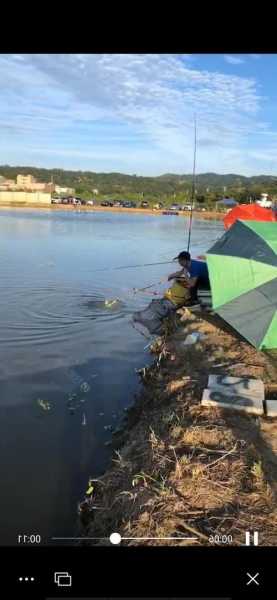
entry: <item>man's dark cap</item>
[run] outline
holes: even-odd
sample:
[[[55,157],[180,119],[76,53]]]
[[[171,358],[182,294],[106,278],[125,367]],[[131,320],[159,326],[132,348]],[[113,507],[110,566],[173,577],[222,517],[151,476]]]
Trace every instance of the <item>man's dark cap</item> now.
[[[179,253],[179,255],[174,258],[174,260],[178,259],[187,260],[187,261],[191,260],[191,256],[189,252],[187,251],[183,251]]]

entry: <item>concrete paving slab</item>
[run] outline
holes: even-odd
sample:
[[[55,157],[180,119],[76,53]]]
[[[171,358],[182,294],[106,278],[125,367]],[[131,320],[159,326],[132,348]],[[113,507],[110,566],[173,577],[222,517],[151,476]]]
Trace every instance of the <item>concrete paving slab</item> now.
[[[268,417],[277,418],[277,398],[276,400],[272,399],[274,400],[267,399],[265,402],[266,406],[266,413]]]
[[[251,397],[250,395],[244,396],[236,394],[231,395],[230,392],[227,395],[220,390],[212,389],[205,388],[203,392],[201,403],[204,406],[216,406],[233,410],[237,410],[249,413],[251,414],[262,415],[264,414],[263,401],[262,399],[255,396]]]
[[[259,399],[264,400],[265,394],[263,381],[261,379],[257,379],[244,377],[235,377],[223,374],[219,375],[209,375],[208,384],[208,388],[211,389],[220,391],[226,395],[227,394],[242,396],[246,396],[255,397]]]

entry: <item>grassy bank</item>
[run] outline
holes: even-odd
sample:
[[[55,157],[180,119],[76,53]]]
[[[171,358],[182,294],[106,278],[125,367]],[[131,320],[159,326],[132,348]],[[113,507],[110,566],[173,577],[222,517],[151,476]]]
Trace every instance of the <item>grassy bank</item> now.
[[[95,206],[90,206],[80,205],[82,206],[55,204],[43,205],[34,203],[30,204],[24,203],[4,203],[0,205],[0,209],[20,208],[48,210],[59,210],[81,212],[107,212],[128,213],[143,214],[160,215],[164,212],[161,210],[157,210],[138,208],[109,207]],[[222,220],[224,217],[224,213],[212,211],[201,212],[193,211],[193,217],[197,219],[216,220]],[[190,217],[190,211],[179,211],[179,216]]]
[[[129,411],[122,432],[113,438],[114,452],[112,465],[96,484],[93,502],[98,509],[83,517],[84,535],[107,539],[111,532],[119,532],[121,536],[135,538],[144,537],[151,538],[176,536],[195,537],[194,541],[149,540],[142,543],[149,545],[217,545],[219,540],[210,536],[232,536],[232,546],[245,544],[245,530],[260,531],[260,546],[277,544],[277,513],[276,508],[277,486],[277,422],[269,419],[212,407],[202,407],[200,401],[210,373],[262,378],[266,386],[277,380],[276,359],[257,351],[244,341],[215,316],[207,313],[197,316],[182,310],[177,331],[157,340],[151,349],[155,358],[151,366],[141,370],[143,391]],[[188,332],[198,331],[206,335],[204,339],[193,346],[183,346]],[[142,545],[138,540],[124,540],[123,545]],[[109,544],[109,540],[94,542],[101,545]]]

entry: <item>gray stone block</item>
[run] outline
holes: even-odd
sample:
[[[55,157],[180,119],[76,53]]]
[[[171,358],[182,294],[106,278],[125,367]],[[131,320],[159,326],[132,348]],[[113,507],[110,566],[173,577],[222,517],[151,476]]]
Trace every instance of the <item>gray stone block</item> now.
[[[230,392],[227,395],[220,390],[216,389],[205,389],[203,392],[201,403],[204,406],[215,406],[228,409],[241,411],[253,414],[260,415],[264,414],[263,404],[263,400],[255,396],[251,397],[250,395],[244,396],[236,394],[231,395]]]
[[[266,412],[267,416],[275,418],[277,418],[277,398],[275,401],[274,399],[272,400],[269,399],[265,401],[266,403]]]
[[[227,375],[221,374],[223,375],[209,375],[208,386],[209,389],[216,390],[220,391],[225,394],[243,396],[264,400],[264,382],[260,379],[256,379],[244,377],[235,377]]]

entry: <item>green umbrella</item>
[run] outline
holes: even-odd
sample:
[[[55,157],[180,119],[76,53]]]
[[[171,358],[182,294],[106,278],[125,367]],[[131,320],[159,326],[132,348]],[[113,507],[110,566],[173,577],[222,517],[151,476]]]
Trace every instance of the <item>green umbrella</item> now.
[[[277,348],[277,222],[243,221],[238,220],[233,225],[211,248],[207,254],[207,259],[212,295],[213,307],[216,312],[254,346],[260,349],[270,349]]]

